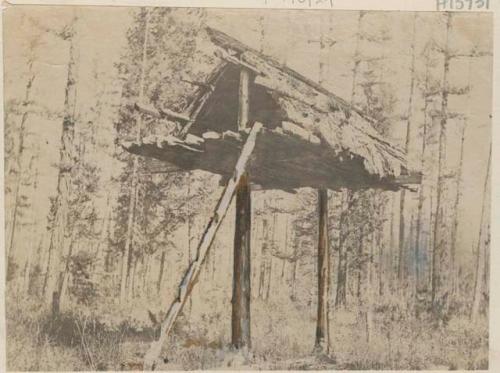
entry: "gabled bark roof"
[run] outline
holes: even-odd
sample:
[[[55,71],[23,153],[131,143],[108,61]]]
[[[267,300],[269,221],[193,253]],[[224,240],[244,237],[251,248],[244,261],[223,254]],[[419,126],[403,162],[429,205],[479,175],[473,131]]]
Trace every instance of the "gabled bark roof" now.
[[[345,187],[354,189],[376,187],[395,190],[406,184],[420,183],[420,176],[407,173],[404,152],[384,139],[374,127],[375,121],[328,90],[294,71],[221,32],[208,27],[205,34],[204,53],[211,56],[197,77],[183,113],[179,114],[164,108],[141,109],[146,114],[180,123],[185,129],[175,136],[151,136],[140,143],[127,143],[124,147],[132,153],[149,156],[171,163],[182,169],[201,169],[230,177],[235,159],[247,134],[237,131],[239,71],[243,66],[253,72],[253,82],[250,88],[250,123],[261,122],[264,126],[257,143],[255,158],[252,164],[252,180],[269,189],[291,190],[302,187],[326,187],[334,189]]]
[[[355,155],[363,158],[366,169],[370,174],[382,177],[387,176],[399,176],[405,168],[405,154],[403,150],[385,140],[373,127],[375,120],[367,116],[360,110],[316,83],[271,58],[249,47],[235,39],[213,28],[206,28],[213,43],[241,61],[255,68],[262,74],[255,77],[255,84],[262,86],[278,103],[286,116],[285,120],[301,127],[330,145],[334,152],[339,153],[347,151]]]

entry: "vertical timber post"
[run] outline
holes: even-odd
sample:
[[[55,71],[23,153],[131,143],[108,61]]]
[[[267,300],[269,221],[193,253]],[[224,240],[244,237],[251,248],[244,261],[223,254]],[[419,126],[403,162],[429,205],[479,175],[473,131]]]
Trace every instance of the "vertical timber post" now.
[[[250,257],[251,259],[250,245],[251,223],[251,193],[248,173],[244,173],[238,185],[236,192],[236,211],[234,245],[233,291],[232,298],[232,344],[234,348],[247,350],[251,347],[250,320],[251,276]],[[238,130],[243,130],[248,126],[249,110],[249,94],[250,72],[243,68],[240,73],[239,98],[238,123]]]
[[[249,111],[249,93],[250,75],[250,71],[244,68],[240,70],[239,97],[238,118],[238,130],[243,130],[248,127]]]
[[[319,237],[318,238],[318,296],[317,319],[315,347],[314,349],[316,353],[329,354],[329,322],[328,318],[329,298],[330,259],[328,235],[328,192],[326,188],[320,188],[318,192]]]
[[[250,187],[247,173],[241,179],[236,192],[236,221],[234,243],[234,261],[233,284],[232,313],[232,346],[238,349],[251,347],[250,328],[250,283],[251,278],[250,273],[250,243],[251,221],[251,210]]]

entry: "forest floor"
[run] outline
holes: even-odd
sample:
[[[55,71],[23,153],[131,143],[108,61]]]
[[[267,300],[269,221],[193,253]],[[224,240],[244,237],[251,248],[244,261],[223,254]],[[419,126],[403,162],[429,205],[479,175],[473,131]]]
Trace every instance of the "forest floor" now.
[[[373,328],[369,341],[366,337],[366,327],[362,318],[355,311],[338,311],[331,320],[331,338],[333,353],[331,358],[317,357],[312,354],[312,333],[306,332],[299,338],[306,325],[314,332],[314,320],[303,318],[286,317],[287,321],[295,322],[298,337],[294,339],[280,331],[283,320],[269,320],[265,337],[256,341],[259,330],[254,334],[252,356],[246,358],[228,348],[229,341],[216,337],[210,337],[200,330],[187,333],[181,328],[176,328],[167,345],[168,360],[158,369],[167,370],[228,369],[301,370],[344,369],[360,370],[369,369],[398,369],[402,370],[437,369],[488,369],[488,324],[485,316],[473,326],[467,317],[453,317],[444,324],[437,325],[425,314],[407,319],[390,316],[381,309],[375,309]],[[64,312],[55,319],[33,302],[25,302],[18,309],[9,308],[7,314],[7,358],[8,370],[20,371],[91,370],[142,370],[142,357],[156,334],[152,326],[137,326],[125,317],[112,327],[95,312],[83,312],[82,308]],[[283,314],[269,312],[277,318],[285,318]]]

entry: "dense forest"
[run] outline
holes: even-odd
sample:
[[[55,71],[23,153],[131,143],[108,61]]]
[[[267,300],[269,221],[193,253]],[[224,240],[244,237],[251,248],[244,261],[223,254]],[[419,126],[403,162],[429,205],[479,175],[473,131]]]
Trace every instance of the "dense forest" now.
[[[120,144],[176,130],[176,121],[158,121],[137,111],[134,104],[140,101],[182,112],[189,106],[189,96],[212,61],[205,26],[217,28],[315,81],[374,119],[377,131],[405,150],[409,169],[422,173],[422,183],[398,190],[328,190],[328,233],[331,249],[330,304],[328,310],[331,349],[327,357],[313,354],[316,313],[318,260],[317,256],[318,218],[316,189],[305,188],[289,192],[277,190],[252,191],[252,354],[243,356],[230,348],[231,326],[230,312],[233,262],[234,205],[223,221],[197,283],[165,346],[164,369],[246,368],[255,369],[487,369],[488,359],[491,127],[492,20],[489,14],[281,11],[151,8],[69,8],[16,6],[7,9],[4,20],[5,92],[5,224],[7,356],[8,370],[142,370],[142,362],[188,265],[195,259],[197,245],[222,190],[220,176],[202,171],[176,171],[161,162],[127,153]]]

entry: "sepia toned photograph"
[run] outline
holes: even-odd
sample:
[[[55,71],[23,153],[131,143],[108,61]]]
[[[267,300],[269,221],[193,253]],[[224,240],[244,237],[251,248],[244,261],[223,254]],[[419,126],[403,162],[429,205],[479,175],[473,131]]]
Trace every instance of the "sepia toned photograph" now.
[[[5,5],[3,11],[4,115],[5,296],[6,360],[8,371],[354,370],[485,370],[489,369],[490,236],[492,139],[493,13],[437,12]]]

